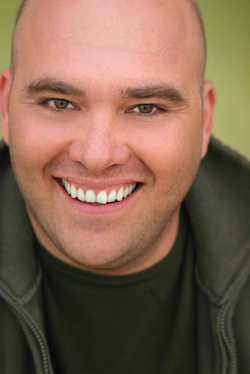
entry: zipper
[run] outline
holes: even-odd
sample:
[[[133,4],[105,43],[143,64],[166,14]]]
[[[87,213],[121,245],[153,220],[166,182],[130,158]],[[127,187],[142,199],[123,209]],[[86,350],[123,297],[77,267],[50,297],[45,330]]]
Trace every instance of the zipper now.
[[[4,300],[15,310],[25,323],[34,336],[35,337],[40,349],[42,359],[42,363],[43,369],[44,374],[50,374],[49,364],[48,357],[45,344],[41,335],[33,323],[29,318],[22,308],[18,306],[16,302],[7,294],[1,289],[0,290],[0,297]]]
[[[222,338],[223,341],[227,351],[228,356],[229,366],[228,364],[227,374],[237,374],[236,354],[231,343],[226,330],[226,321],[228,313],[232,304],[235,299],[248,278],[250,271],[248,271],[248,272],[239,283],[230,297],[223,308],[220,321],[220,330]]]

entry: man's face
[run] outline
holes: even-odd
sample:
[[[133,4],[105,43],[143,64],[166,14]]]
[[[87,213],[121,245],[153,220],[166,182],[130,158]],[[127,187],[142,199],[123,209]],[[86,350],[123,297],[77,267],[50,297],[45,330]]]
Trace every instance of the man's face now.
[[[16,69],[9,104],[9,117],[3,128],[4,137],[10,148],[13,166],[21,190],[26,201],[29,215],[38,237],[48,250],[61,257],[90,269],[114,270],[120,267],[131,271],[152,264],[151,257],[160,252],[163,257],[168,238],[176,235],[179,207],[194,178],[201,158],[205,152],[207,140],[203,140],[202,100],[198,74],[197,39],[189,37],[194,28],[194,18],[187,19],[181,5],[174,5],[175,1],[170,1],[163,7],[159,1],[101,1],[35,0],[31,2],[18,28],[23,31],[20,36]],[[98,198],[101,204],[80,201],[83,197]],[[121,200],[104,204],[105,200]],[[121,187],[127,192],[122,196]]]

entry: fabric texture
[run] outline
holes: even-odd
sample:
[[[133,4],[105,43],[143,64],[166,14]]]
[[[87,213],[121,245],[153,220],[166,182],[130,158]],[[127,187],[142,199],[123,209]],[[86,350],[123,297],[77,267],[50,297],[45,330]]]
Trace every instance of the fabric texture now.
[[[153,266],[137,273],[124,275],[113,275],[96,273],[82,270],[67,264],[61,261],[52,255],[38,243],[38,255],[41,261],[43,270],[42,288],[46,321],[46,332],[53,366],[56,373],[93,374],[99,373],[106,374],[137,374],[168,373],[177,374],[186,372],[196,374],[196,310],[195,303],[196,285],[193,269],[194,245],[185,212],[182,208],[178,233],[173,247],[167,256]]]
[[[197,308],[198,341],[197,347],[199,374],[244,374],[250,372],[249,346],[250,342],[250,304],[249,300],[250,284],[249,272],[250,268],[250,232],[249,228],[250,216],[250,165],[247,160],[212,137],[207,155],[202,161],[193,185],[185,198],[184,202],[191,225],[195,246],[195,275],[198,289],[196,302]],[[24,202],[15,180],[9,159],[8,147],[1,141],[0,146],[0,337],[0,372],[10,374],[34,373],[39,374],[53,374],[49,351],[47,344],[41,283],[42,277],[42,269],[35,252],[34,235],[26,211]]]

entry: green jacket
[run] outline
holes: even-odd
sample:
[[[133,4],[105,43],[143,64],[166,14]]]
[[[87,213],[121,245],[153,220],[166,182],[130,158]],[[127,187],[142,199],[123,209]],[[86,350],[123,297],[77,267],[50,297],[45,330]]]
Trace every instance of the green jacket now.
[[[184,201],[189,215],[193,231],[196,249],[196,278],[198,286],[197,310],[199,374],[243,374],[237,369],[239,361],[244,373],[250,373],[250,228],[250,163],[240,155],[226,147],[216,140],[211,138],[208,154],[202,161],[195,181]],[[53,374],[46,342],[41,292],[42,271],[35,253],[33,232],[26,211],[24,202],[15,180],[9,158],[8,147],[0,142],[0,373],[7,374]]]

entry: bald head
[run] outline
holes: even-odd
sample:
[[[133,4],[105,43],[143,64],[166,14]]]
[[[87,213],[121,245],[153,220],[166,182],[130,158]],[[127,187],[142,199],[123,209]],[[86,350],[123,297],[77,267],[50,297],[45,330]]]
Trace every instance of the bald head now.
[[[19,8],[16,18],[13,35],[12,44],[11,59],[11,63],[12,75],[14,75],[14,73],[16,62],[16,32],[17,26],[22,16],[27,5],[30,0],[23,0]]]
[[[200,47],[198,53],[200,54],[199,65],[198,69],[200,73],[203,82],[205,69],[206,59],[206,39],[205,35],[204,26],[200,10],[196,0],[186,0],[187,7],[191,8],[197,22],[198,27],[197,30],[197,34],[199,34]],[[17,57],[18,49],[16,41],[17,39],[17,35],[16,30],[23,15],[28,5],[33,0],[23,0],[21,4],[16,18],[15,27],[13,35],[12,48],[12,55],[11,62],[12,74],[14,75],[15,68],[17,63]],[[167,2],[167,0],[164,1]]]

